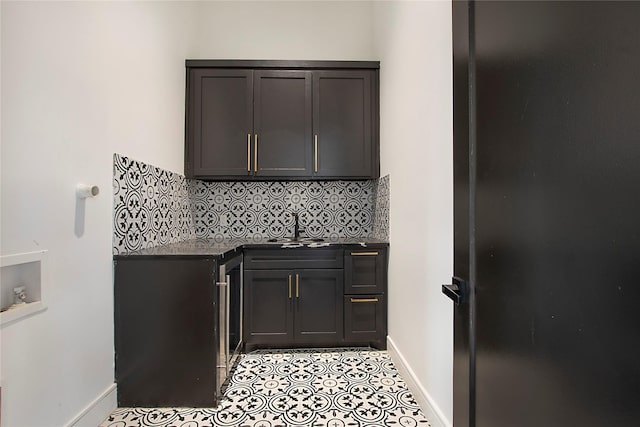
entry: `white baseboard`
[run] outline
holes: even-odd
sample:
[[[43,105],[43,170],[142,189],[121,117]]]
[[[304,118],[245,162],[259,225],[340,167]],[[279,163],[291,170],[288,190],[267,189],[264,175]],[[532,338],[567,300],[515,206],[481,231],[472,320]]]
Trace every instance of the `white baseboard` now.
[[[108,387],[85,408],[68,423],[65,427],[97,427],[110,415],[117,406],[116,389],[116,384],[114,383]]]
[[[391,337],[387,337],[387,350],[395,366],[419,405],[432,427],[452,427],[451,423],[443,413],[425,389],[404,357],[395,344]]]

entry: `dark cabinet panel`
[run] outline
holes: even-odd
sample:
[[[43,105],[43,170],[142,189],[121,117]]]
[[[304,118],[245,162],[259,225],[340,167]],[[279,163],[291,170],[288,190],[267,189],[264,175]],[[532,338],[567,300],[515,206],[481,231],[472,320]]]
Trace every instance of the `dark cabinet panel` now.
[[[114,277],[115,364],[119,406],[173,407],[178,406],[216,406],[216,352],[218,340],[215,313],[216,296],[214,280],[215,266],[213,259],[187,259],[177,258],[119,260],[115,262]]]
[[[371,177],[373,161],[372,152],[374,143],[372,139],[372,81],[373,71],[365,70],[342,70],[340,71],[318,71],[313,73],[314,97],[314,170],[317,177]]]
[[[248,70],[191,69],[189,73],[189,80],[187,112],[187,137],[185,155],[185,173],[186,177],[203,176],[239,176],[248,177],[251,172],[250,156],[251,140],[253,132],[253,71]]]
[[[386,303],[383,295],[362,295],[354,296],[344,296],[345,322],[345,340],[348,342],[373,342],[384,343],[386,335]]]
[[[303,71],[256,71],[254,83],[254,145],[253,149],[254,161],[254,171],[257,176],[309,176],[312,172],[312,152],[311,73]]]
[[[334,344],[342,341],[343,329],[343,313],[341,302],[343,295],[343,270],[324,269],[326,270],[304,270],[295,273],[296,288],[295,293],[295,341],[306,343],[319,343]]]
[[[252,269],[342,269],[343,265],[343,250],[330,248],[314,248],[310,250],[303,248],[281,250],[277,249],[256,249],[245,252],[245,269]]]
[[[386,249],[377,249],[375,250],[349,250],[345,251],[344,261],[345,281],[345,293],[350,294],[377,294],[386,292],[385,288],[386,280]]]
[[[345,342],[366,343],[378,348],[386,348],[387,320],[387,309],[385,296],[387,291],[387,248],[363,248],[361,249],[346,249],[344,256],[345,294],[344,298],[345,334]]]
[[[280,270],[245,270],[244,303],[244,337],[246,342],[252,344],[273,344],[289,342],[293,341],[293,278],[290,271]]]

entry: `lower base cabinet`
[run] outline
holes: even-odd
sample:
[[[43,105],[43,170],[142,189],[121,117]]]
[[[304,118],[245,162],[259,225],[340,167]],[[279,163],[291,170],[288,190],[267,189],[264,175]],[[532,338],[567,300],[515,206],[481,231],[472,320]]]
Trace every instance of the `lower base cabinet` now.
[[[304,345],[334,345],[343,339],[343,313],[341,307],[343,295],[343,279],[342,270],[326,269],[317,270],[245,270],[244,305],[244,339],[248,347],[260,345],[279,346]]]
[[[361,346],[366,345],[381,349],[386,349],[387,320],[386,293],[386,248],[380,248],[374,251],[352,251],[340,249],[275,249],[245,250],[244,291],[244,339],[247,350],[263,347]],[[365,289],[376,293],[361,294]]]

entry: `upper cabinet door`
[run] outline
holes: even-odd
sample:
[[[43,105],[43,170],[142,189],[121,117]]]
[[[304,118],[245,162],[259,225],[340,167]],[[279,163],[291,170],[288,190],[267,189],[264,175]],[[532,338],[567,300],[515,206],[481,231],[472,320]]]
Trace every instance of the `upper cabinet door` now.
[[[253,70],[197,69],[190,69],[187,110],[187,138],[185,154],[185,173],[186,177],[245,176],[252,174],[251,161],[251,147],[253,136]]]
[[[378,142],[373,140],[375,132],[372,132],[374,111],[372,99],[374,72],[369,70],[333,70],[331,71],[316,71],[313,75],[313,88],[314,152],[314,171],[316,177],[358,177],[369,178],[379,175],[376,167],[374,171],[374,154],[378,153],[372,149]]]
[[[265,71],[254,71],[254,161],[253,168],[256,176],[312,176],[312,130],[311,73],[307,71]]]

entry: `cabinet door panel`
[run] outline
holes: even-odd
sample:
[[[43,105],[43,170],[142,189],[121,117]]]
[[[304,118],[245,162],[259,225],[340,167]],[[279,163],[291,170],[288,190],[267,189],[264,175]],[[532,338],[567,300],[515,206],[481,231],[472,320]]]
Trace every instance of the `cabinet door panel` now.
[[[254,103],[255,108],[254,121],[254,131],[257,136],[257,144],[254,135],[254,142],[257,158],[254,162],[254,170],[257,176],[308,176],[312,174],[312,154],[311,73],[304,71],[255,71],[255,80]]]
[[[203,176],[250,175],[250,137],[253,133],[253,70],[229,70],[195,69],[190,71],[190,98],[188,117],[187,159],[186,172],[187,176]]]
[[[296,272],[295,307],[295,333],[296,341],[302,343],[314,343],[337,344],[343,339],[343,312],[341,303],[343,295],[343,277],[342,270],[302,270]]]
[[[344,296],[345,320],[345,340],[349,342],[384,342],[386,335],[386,305],[384,299],[384,295],[360,295],[354,296]]]
[[[289,297],[290,293],[289,283],[291,275],[290,271],[282,270],[246,270],[244,277],[245,282],[244,287],[244,332],[245,342],[252,344],[276,344],[293,342],[293,314],[292,307],[293,299]]]
[[[316,177],[367,177],[372,175],[372,108],[372,72],[364,70],[350,70],[348,71],[318,71],[313,73],[313,107],[314,139],[317,135],[317,160],[314,157],[314,168],[317,161]]]

